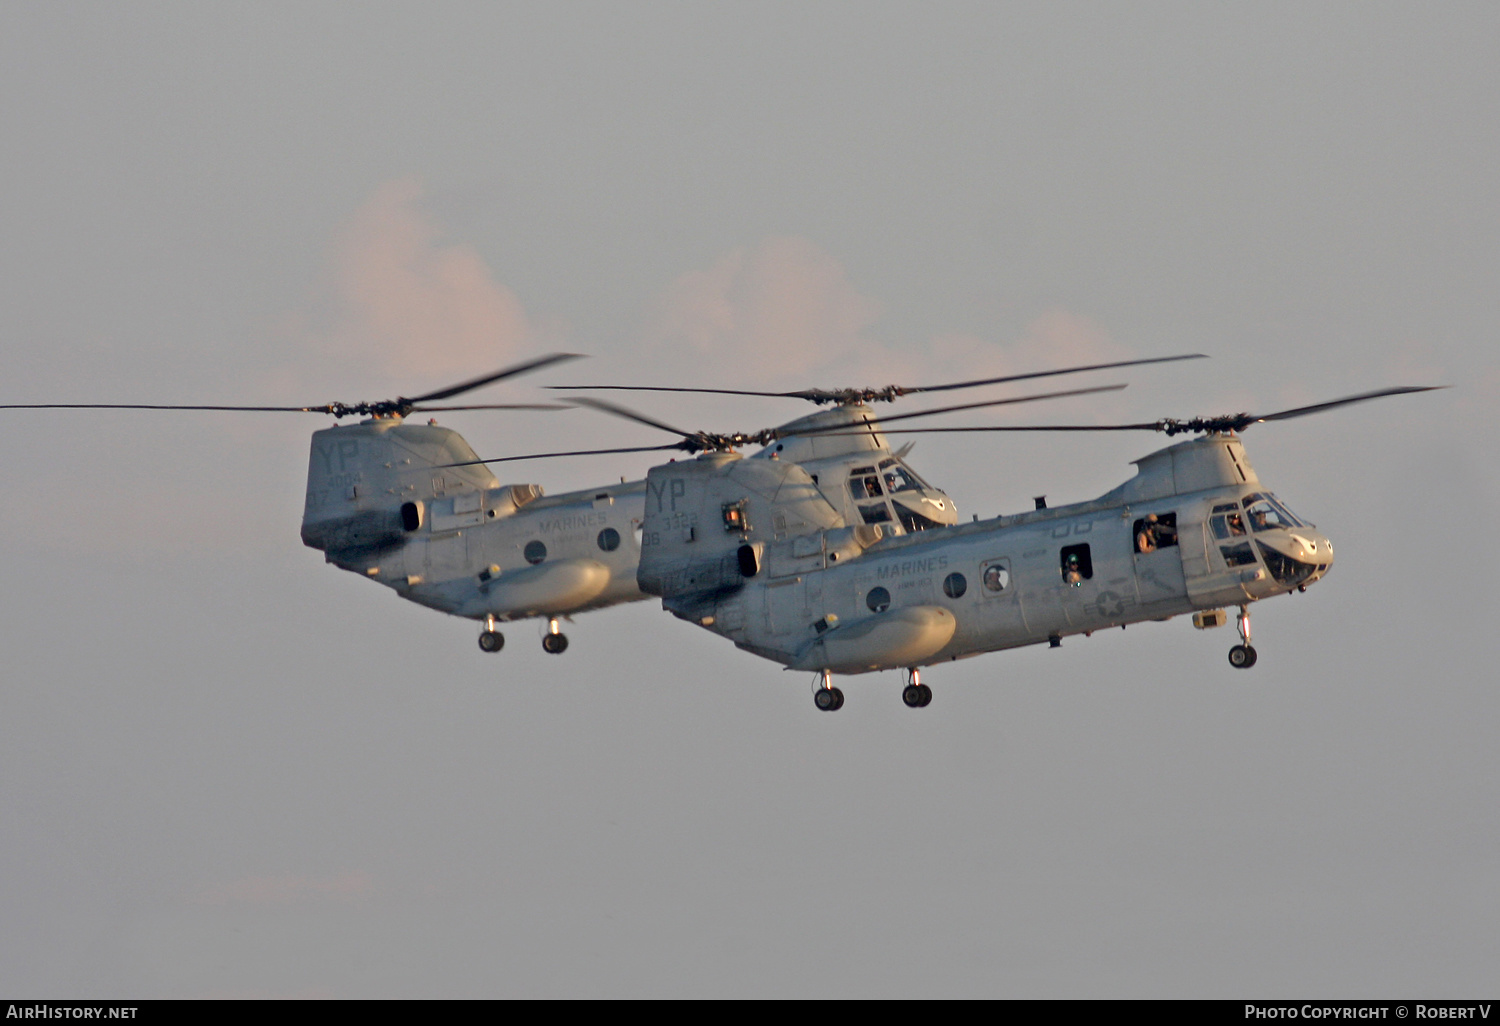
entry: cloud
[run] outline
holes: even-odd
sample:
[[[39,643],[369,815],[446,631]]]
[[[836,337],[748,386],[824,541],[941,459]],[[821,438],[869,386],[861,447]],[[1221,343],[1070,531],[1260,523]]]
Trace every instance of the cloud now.
[[[210,905],[302,905],[329,902],[351,904],[364,900],[374,892],[374,877],[366,870],[353,870],[333,877],[323,878],[302,877],[290,873],[273,876],[253,876],[221,884],[208,885],[199,889],[196,896],[198,903]]]
[[[777,237],[726,252],[706,268],[689,271],[674,279],[653,305],[644,347],[655,363],[671,367],[674,382],[729,387],[877,386],[893,382],[918,385],[1128,359],[1135,355],[1090,319],[1059,308],[1042,312],[1017,339],[1002,343],[973,334],[950,334],[895,345],[874,334],[886,305],[856,288],[840,261],[804,237]]]
[[[715,376],[722,383],[729,366],[738,381],[764,380],[769,376],[804,376],[838,358],[855,357],[869,343],[864,333],[882,315],[883,305],[855,289],[838,261],[804,237],[777,237],[727,252],[706,269],[685,272],[672,282],[655,305],[646,345],[657,359],[669,358],[681,371]]]
[[[300,357],[313,359],[324,370],[343,368],[358,372],[362,381],[390,383],[390,388],[412,390],[416,383],[447,384],[535,353],[538,334],[515,293],[495,279],[483,257],[472,245],[451,240],[422,207],[423,187],[416,178],[404,178],[380,185],[338,231],[333,243],[330,269],[309,309],[291,319],[289,330],[299,341]]]

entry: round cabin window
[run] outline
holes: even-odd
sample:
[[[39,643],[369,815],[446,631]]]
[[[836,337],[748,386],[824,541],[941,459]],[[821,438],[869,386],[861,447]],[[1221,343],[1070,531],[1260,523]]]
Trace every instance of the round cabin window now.
[[[878,613],[886,611],[890,607],[891,598],[890,594],[885,588],[877,586],[869,591],[866,598],[867,607],[872,611]]]
[[[1002,592],[1008,588],[1010,581],[1009,571],[1001,565],[991,565],[984,571],[983,580],[986,589],[993,592]]]
[[[526,545],[523,551],[524,557],[529,564],[539,564],[545,560],[547,553],[547,549],[544,543],[539,540],[533,540]]]
[[[955,572],[948,575],[943,581],[943,591],[950,598],[956,599],[963,596],[967,589],[967,582],[963,574]]]
[[[598,548],[606,552],[615,550],[619,547],[621,539],[617,530],[611,527],[607,527],[599,532],[597,539]]]

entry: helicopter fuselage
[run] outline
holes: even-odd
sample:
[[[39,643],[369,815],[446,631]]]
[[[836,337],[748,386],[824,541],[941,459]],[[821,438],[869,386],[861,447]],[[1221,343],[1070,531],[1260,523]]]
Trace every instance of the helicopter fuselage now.
[[[640,583],[671,611],[787,668],[848,674],[919,666],[1146,621],[1240,605],[1305,587],[1327,573],[1333,558],[1327,538],[1297,518],[1261,486],[1236,436],[1217,434],[1168,447],[1140,460],[1136,478],[1093,501],[890,537],[877,525],[848,526],[810,489],[800,468],[784,467],[777,478],[723,453],[652,470],[648,478]],[[718,511],[741,503],[742,531],[730,531]],[[1221,615],[1198,618],[1203,627],[1223,623]],[[781,525],[804,524],[798,537]]]
[[[494,623],[533,618],[562,617],[648,597],[637,585],[637,572],[648,482],[640,480],[545,497],[540,485],[502,485],[458,433],[446,428],[389,415],[313,434],[302,534],[305,544],[323,551],[328,562],[394,589],[401,597],[445,613],[486,622],[492,635]],[[778,463],[784,454],[805,459],[828,502],[837,505],[836,521],[884,523],[887,535],[957,522],[952,500],[917,477],[888,447],[867,407],[857,405],[817,413],[794,423],[806,428],[860,428],[857,434],[796,436],[756,454],[755,462]]]

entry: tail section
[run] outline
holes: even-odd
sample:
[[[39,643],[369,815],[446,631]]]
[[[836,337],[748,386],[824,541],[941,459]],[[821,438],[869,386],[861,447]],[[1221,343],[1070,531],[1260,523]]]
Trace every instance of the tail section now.
[[[822,564],[824,549],[821,533],[846,526],[842,517],[819,492],[815,481],[797,464],[767,459],[741,460],[737,454],[713,453],[656,467],[648,473],[641,556],[637,578],[642,591],[662,597],[665,608],[684,618],[699,620],[720,596],[737,590],[764,568],[773,575]]]
[[[485,466],[454,467],[449,464],[479,460],[469,444],[455,431],[432,425],[410,424],[394,416],[320,430],[312,436],[306,499],[301,534],[305,545],[325,551],[331,557],[377,552],[397,545],[426,521],[431,503],[446,496],[498,487],[499,483]]]

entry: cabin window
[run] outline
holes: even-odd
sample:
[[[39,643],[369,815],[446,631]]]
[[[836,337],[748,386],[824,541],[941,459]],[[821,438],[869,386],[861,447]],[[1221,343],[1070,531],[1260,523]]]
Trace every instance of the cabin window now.
[[[891,598],[890,593],[883,587],[877,586],[868,592],[866,598],[866,605],[873,612],[878,613],[886,611],[890,607]]]
[[[884,502],[876,504],[858,507],[860,513],[864,523],[871,524],[889,522],[891,518],[889,511]]]
[[[1088,543],[1063,547],[1060,551],[1060,564],[1062,577],[1065,583],[1077,587],[1092,577],[1092,567],[1090,549]]]
[[[723,524],[726,531],[732,532],[748,530],[745,512],[748,500],[742,499],[733,503],[726,503],[721,507]]]
[[[1010,574],[1006,566],[996,563],[988,566],[984,569],[982,578],[984,586],[988,591],[997,593],[1005,591],[1010,585]]]
[[[1257,560],[1249,541],[1231,546],[1221,546],[1221,553],[1227,566],[1234,567],[1248,565],[1255,565]]]
[[[1158,514],[1151,514],[1134,522],[1132,533],[1137,553],[1146,554],[1165,548],[1175,547],[1179,544],[1176,523],[1176,511]]]
[[[547,547],[541,540],[533,540],[526,545],[523,551],[523,555],[527,562],[534,565],[543,562],[547,555]]]
[[[967,591],[967,581],[963,574],[955,572],[947,575],[943,583],[943,591],[949,598],[956,599],[961,598]]]
[[[621,539],[617,530],[611,527],[607,527],[600,531],[597,537],[597,543],[599,548],[603,551],[614,551],[619,547]]]

